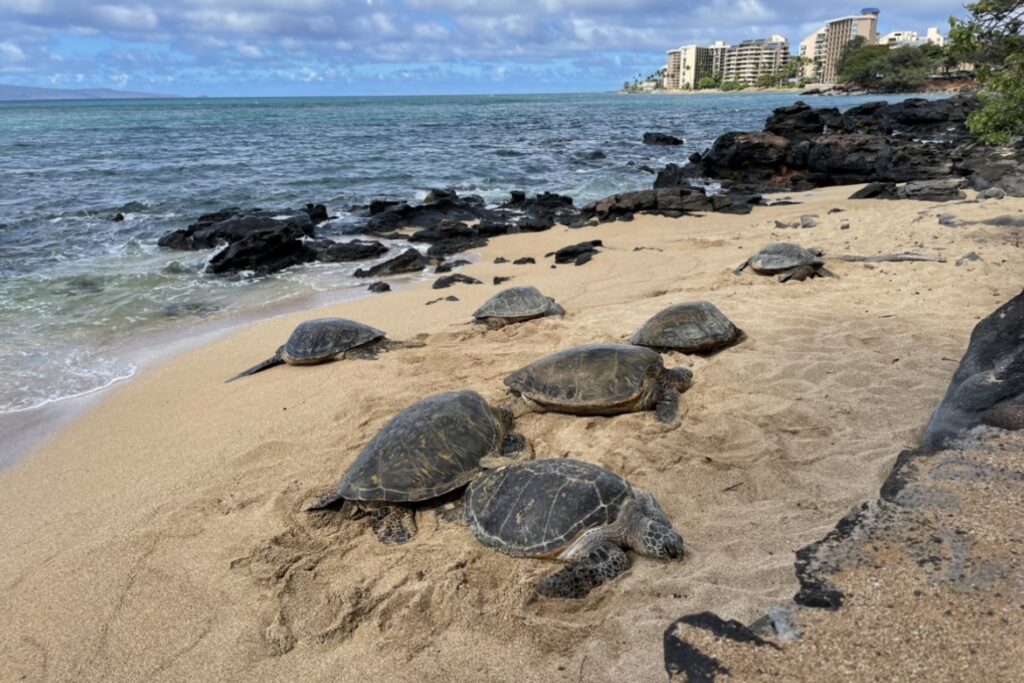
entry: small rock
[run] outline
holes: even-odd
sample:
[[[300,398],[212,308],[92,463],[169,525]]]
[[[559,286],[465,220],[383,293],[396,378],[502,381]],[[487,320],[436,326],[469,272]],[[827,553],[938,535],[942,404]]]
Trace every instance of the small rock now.
[[[842,230],[849,230],[851,226],[849,221],[843,220],[840,224],[839,229]]]
[[[450,294],[449,296],[428,301],[425,305],[431,305],[443,301],[456,302],[460,300],[457,297]]]
[[[844,209],[840,208],[833,208],[828,211],[829,216],[830,215],[844,212]]]
[[[990,226],[1003,227],[1024,227],[1024,217],[1021,217],[1009,215],[1002,215],[994,218],[983,220],[982,224]]]
[[[500,256],[494,259],[494,264],[501,264],[508,263],[508,259]]]
[[[992,187],[982,191],[977,195],[981,199],[1001,199],[1005,198],[1006,194],[1002,188],[996,187]]]
[[[600,160],[605,159],[607,155],[604,151],[600,150],[593,150],[583,155],[583,159],[588,160]]]
[[[975,252],[972,251],[967,254],[956,261],[955,264],[958,267],[964,266],[969,262],[974,262],[982,260],[980,256]]]
[[[119,212],[114,216],[110,219],[114,222],[122,222],[126,219],[125,218],[124,214]]]
[[[514,278],[510,276],[495,276],[493,279],[493,285],[499,285]]]
[[[433,285],[433,289],[440,289],[447,288],[459,283],[464,284],[476,285],[483,284],[480,280],[460,273],[456,273],[438,279]]]
[[[450,261],[444,262],[436,266],[435,270],[435,274],[449,273],[455,268],[470,264],[470,261],[463,259],[458,259]]]
[[[800,227],[806,229],[813,228],[818,225],[817,220],[817,216],[813,215],[804,215],[800,217]]]
[[[385,282],[374,282],[368,286],[368,290],[375,293],[379,293],[388,292],[392,290],[389,284]]]
[[[774,220],[774,227],[777,229],[784,229],[795,228],[800,225],[796,223],[788,223],[778,220]]]
[[[536,262],[533,257],[523,257],[517,259],[512,263],[515,265],[520,265],[535,264]]]
[[[603,247],[602,240],[594,240],[564,247],[554,252],[547,254],[547,256],[554,256],[556,264],[574,263],[577,265],[581,265],[589,261],[596,252],[596,247]],[[581,257],[589,254],[589,256],[581,261]]]
[[[961,227],[964,223],[952,213],[947,212],[939,215],[938,220],[939,224],[946,227]]]

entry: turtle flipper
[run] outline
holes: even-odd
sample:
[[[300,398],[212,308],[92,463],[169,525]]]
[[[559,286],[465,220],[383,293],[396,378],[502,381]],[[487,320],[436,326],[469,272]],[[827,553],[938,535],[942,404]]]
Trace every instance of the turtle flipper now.
[[[578,599],[585,597],[592,589],[614,578],[629,569],[631,563],[622,548],[610,541],[599,545],[589,552],[586,556],[574,561],[562,569],[539,582],[536,586],[537,593],[545,597]]]
[[[228,379],[225,383],[229,383],[246,376],[252,375],[262,371],[285,363],[283,359],[283,352],[284,348],[282,345],[272,357]]]
[[[748,259],[732,270],[732,274],[736,276],[741,275],[744,270],[749,266],[749,259]]]
[[[401,545],[411,540],[415,535],[417,530],[413,511],[409,508],[383,504],[373,510],[370,524],[373,531],[381,543],[388,545],[392,544]]]
[[[655,415],[657,420],[664,424],[670,424],[676,420],[679,414],[680,394],[677,389],[665,386],[655,406]]]

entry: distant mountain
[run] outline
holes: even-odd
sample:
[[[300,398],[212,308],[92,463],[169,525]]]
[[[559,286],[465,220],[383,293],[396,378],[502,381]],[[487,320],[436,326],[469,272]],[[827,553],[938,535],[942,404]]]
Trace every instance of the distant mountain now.
[[[0,84],[0,101],[66,100],[117,99],[139,99],[172,98],[177,96],[116,90],[103,88],[95,89],[67,89],[6,85]]]

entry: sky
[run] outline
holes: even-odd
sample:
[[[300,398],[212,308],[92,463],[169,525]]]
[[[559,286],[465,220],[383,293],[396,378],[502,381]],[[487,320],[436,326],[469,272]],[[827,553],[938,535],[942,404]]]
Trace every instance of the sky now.
[[[608,91],[664,65],[666,50],[685,44],[740,40],[778,34],[788,37],[794,50],[801,40],[831,18],[858,12],[863,5],[787,0],[127,0],[0,0],[0,83],[46,87],[106,88],[194,96],[267,96],[469,94]],[[933,25],[946,32],[949,15],[964,16],[961,0],[909,0],[880,5],[880,31],[911,30],[923,33]]]

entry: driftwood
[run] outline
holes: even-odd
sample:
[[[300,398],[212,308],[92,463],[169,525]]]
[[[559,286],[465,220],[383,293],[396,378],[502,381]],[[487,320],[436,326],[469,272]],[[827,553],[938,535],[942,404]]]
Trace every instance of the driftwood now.
[[[874,256],[840,255],[826,257],[834,259],[851,262],[933,262],[945,263],[946,259],[944,255],[934,256],[910,253],[903,253],[901,254],[885,254]]]

